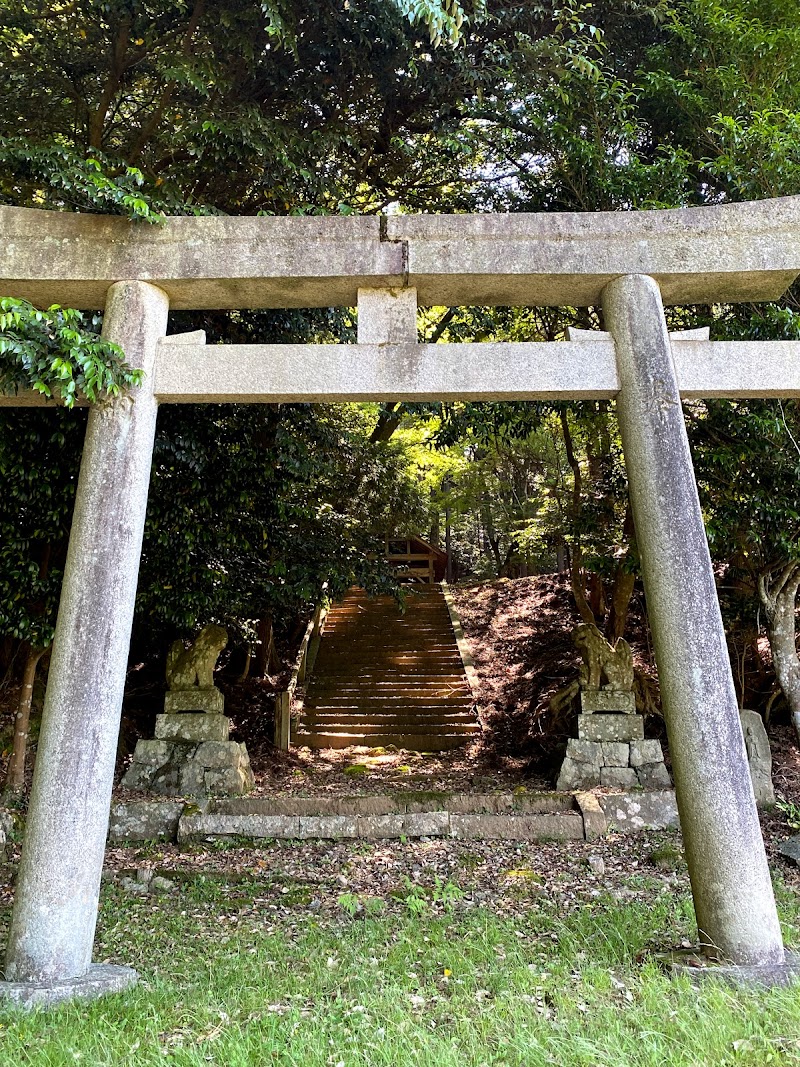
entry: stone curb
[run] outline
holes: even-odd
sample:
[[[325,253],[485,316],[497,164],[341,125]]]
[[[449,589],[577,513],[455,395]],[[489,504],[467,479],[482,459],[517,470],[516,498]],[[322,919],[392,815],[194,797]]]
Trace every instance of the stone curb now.
[[[407,837],[452,837],[457,839],[544,840],[596,840],[612,829],[623,834],[646,829],[673,829],[680,825],[673,790],[611,794],[436,794],[416,793],[338,798],[238,798],[184,805],[181,801],[152,801],[116,802],[112,807],[108,838],[111,844],[156,840],[182,842],[213,837],[234,837],[272,839],[387,839]]]

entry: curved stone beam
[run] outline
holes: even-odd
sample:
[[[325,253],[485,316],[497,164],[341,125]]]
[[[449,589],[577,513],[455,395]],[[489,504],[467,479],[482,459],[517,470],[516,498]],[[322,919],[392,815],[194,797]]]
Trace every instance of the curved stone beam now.
[[[0,293],[27,298],[40,305],[60,303],[81,308],[102,308],[109,285],[121,278],[151,281],[168,294],[172,309],[356,306],[358,289],[416,287],[421,305],[583,306],[598,303],[602,289],[612,278],[636,272],[656,278],[665,304],[771,300],[778,298],[800,273],[800,196],[763,201],[672,210],[583,213],[451,215],[331,218],[182,216],[154,226],[113,217],[0,207]]]

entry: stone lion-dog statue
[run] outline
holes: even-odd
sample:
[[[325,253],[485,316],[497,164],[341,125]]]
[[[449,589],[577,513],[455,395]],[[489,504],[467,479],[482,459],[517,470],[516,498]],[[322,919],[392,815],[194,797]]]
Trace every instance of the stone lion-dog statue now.
[[[227,631],[219,625],[211,624],[204,627],[195,639],[187,648],[181,640],[174,641],[167,655],[166,679],[169,690],[214,689],[213,673],[218,657],[229,641]]]
[[[631,647],[622,637],[612,646],[596,626],[588,623],[582,623],[576,627],[573,633],[573,641],[585,661],[579,671],[580,687],[586,690],[632,691],[634,678],[633,658]]]

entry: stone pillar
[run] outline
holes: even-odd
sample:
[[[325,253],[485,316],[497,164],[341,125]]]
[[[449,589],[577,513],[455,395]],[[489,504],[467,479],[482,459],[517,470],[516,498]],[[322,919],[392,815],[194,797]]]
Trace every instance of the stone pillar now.
[[[671,754],[679,810],[701,942],[708,954],[736,964],[767,968],[784,965],[784,950],[739,720],[738,709],[659,288],[650,276],[634,275],[614,279],[603,292],[604,319],[614,338],[620,383],[617,408]]]
[[[90,968],[112,788],[122,702],[150,476],[157,410],[153,392],[153,370],[158,341],[166,332],[169,299],[161,289],[144,282],[116,282],[108,291],[103,335],[121,345],[130,364],[146,371],[144,385],[133,393],[95,406],[89,416],[66,564],[5,967],[6,984],[51,983],[63,991],[72,979],[86,979],[92,972],[129,970]],[[108,988],[119,988],[121,975],[112,973]],[[81,993],[103,991],[85,980]],[[27,999],[18,989],[1,991],[16,999]]]

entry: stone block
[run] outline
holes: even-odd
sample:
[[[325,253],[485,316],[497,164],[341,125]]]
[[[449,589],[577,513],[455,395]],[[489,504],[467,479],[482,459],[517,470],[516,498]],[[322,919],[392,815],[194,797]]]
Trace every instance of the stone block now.
[[[568,756],[566,756],[562,764],[556,786],[557,791],[569,792],[573,790],[589,788],[599,784],[600,767],[592,764],[579,763]]]
[[[601,744],[603,759],[603,765],[607,767],[627,768],[629,766],[630,752],[630,745],[622,742],[602,742]]]
[[[198,745],[192,759],[208,770],[238,769],[242,761],[241,747],[238,742],[227,741],[204,741]]]
[[[172,714],[161,714],[156,717],[155,735],[157,739],[193,742],[211,741],[225,741],[229,740],[230,719],[224,715],[210,714],[176,713]]]
[[[800,866],[800,834],[791,837],[782,842],[778,847],[779,853],[785,857],[788,861],[796,866]]]
[[[599,795],[597,799],[607,818],[609,825],[623,831],[636,831],[642,829],[679,829],[679,819],[674,790],[647,791],[618,795]]]
[[[358,836],[367,839],[398,838],[406,833],[404,823],[406,816],[402,814],[384,814],[380,815],[360,815],[357,819]]]
[[[169,761],[172,755],[173,747],[167,740],[143,740],[137,741],[133,757],[133,762],[156,768],[160,767]]]
[[[582,690],[580,696],[581,712],[585,714],[602,713],[635,714],[635,698],[632,691],[603,690]]]
[[[108,964],[92,964],[85,973],[77,977],[61,980],[50,981],[16,982],[0,981],[0,999],[23,1009],[50,1007],[60,1003],[78,1000],[91,1000],[110,994],[123,992],[135,985],[138,979],[137,972],[128,967]]]
[[[183,803],[179,801],[136,801],[128,803],[114,803],[111,807],[108,836],[110,842],[118,843],[154,840],[174,841],[177,834],[178,823],[183,810]]]
[[[253,785],[252,778],[246,773],[249,768],[237,767],[230,767],[220,770],[204,770],[204,793],[245,794]]]
[[[540,793],[521,793],[513,794],[510,798],[512,811],[533,814],[540,814],[555,813],[574,810],[574,800],[559,793],[538,792]]]
[[[199,813],[191,815],[183,815],[179,821],[177,838],[179,843],[199,838],[240,836],[250,838],[299,838],[299,817],[276,815],[224,815],[209,813]]]
[[[563,813],[559,814],[525,815],[450,815],[451,836],[461,839],[543,840],[582,840],[584,836],[583,821],[579,813]]]
[[[407,812],[424,812],[434,810],[445,810],[450,802],[451,794],[435,791],[408,791],[398,795],[398,799],[401,799]]]
[[[644,721],[642,716],[619,713],[599,713],[578,716],[578,739],[598,742],[609,741],[627,742],[642,739],[644,735]]]
[[[203,795],[207,792],[205,780],[205,768],[201,765],[191,760],[177,767],[177,787],[176,792],[187,795]],[[170,773],[169,780],[171,786],[172,776]]]
[[[391,796],[369,796],[344,797],[331,801],[330,811],[321,807],[319,799],[309,798],[309,803],[316,806],[314,811],[302,812],[302,814],[335,814],[353,816],[381,816],[402,815],[406,806]]]
[[[510,810],[512,806],[512,798],[507,794],[452,794],[447,801],[447,809],[452,813],[466,814],[501,813]]]
[[[661,743],[658,739],[634,741],[630,746],[630,765],[635,768],[639,768],[648,764],[654,764],[663,763],[663,753]]]
[[[595,840],[605,835],[607,831],[607,820],[596,796],[588,792],[579,792],[574,795],[583,819],[584,836],[587,841]]]
[[[669,773],[664,763],[647,764],[636,768],[636,772],[639,784],[642,788],[650,790],[661,789],[667,789],[671,787],[672,783]]]
[[[201,712],[212,714],[222,714],[224,710],[224,695],[216,687],[210,688],[192,687],[194,688],[169,690],[165,695],[164,706],[164,713]]]
[[[444,836],[450,834],[451,822],[450,813],[446,811],[430,811],[428,812],[410,812],[405,815],[403,824],[404,828],[403,833],[411,837],[436,836]]]
[[[158,769],[146,764],[136,762],[132,762],[126,771],[121,781],[121,784],[123,788],[135,791],[146,790],[150,787],[152,780]]]
[[[601,743],[591,741],[582,739],[569,739],[567,746],[567,757],[579,763],[589,764],[599,768],[603,765],[603,751]]]
[[[775,806],[776,801],[772,779],[772,761],[769,741],[762,718],[757,712],[745,709],[740,712],[740,718],[748,761],[756,802],[759,806],[767,808]]]
[[[298,837],[303,838],[321,838],[326,839],[353,838],[359,836],[358,825],[358,817],[344,816],[301,816],[299,820]]]
[[[603,767],[600,771],[600,785],[607,787],[616,787],[627,788],[639,786],[639,781],[637,777],[636,771],[628,767]]]

